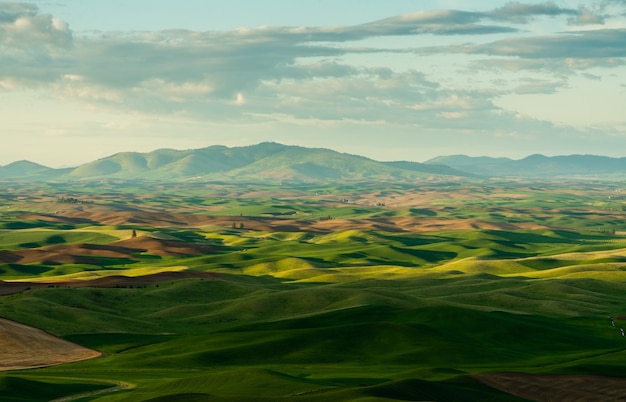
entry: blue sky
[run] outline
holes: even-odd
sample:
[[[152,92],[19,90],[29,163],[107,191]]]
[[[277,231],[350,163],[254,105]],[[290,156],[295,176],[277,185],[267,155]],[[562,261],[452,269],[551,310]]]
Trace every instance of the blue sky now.
[[[626,156],[626,0],[539,1],[299,0],[162,1],[134,0],[57,0],[0,2],[0,166],[23,158],[54,167],[75,165],[122,151],[146,152],[160,148],[190,149],[214,145],[240,146],[269,141],[313,147],[324,147],[383,160],[424,161],[440,155],[458,154],[521,157],[536,153],[548,155],[583,154]]]

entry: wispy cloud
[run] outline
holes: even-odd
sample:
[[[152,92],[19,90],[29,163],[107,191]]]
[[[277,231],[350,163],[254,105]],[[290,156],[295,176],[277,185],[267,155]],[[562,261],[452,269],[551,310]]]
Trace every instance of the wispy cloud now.
[[[512,22],[517,23],[526,23],[531,19],[540,16],[546,16],[553,17],[565,15],[566,16],[575,16],[579,14],[577,10],[569,8],[563,8],[550,1],[536,4],[528,4],[517,2],[511,2],[490,12],[483,13],[483,17],[489,17],[495,20]]]
[[[592,30],[565,32],[547,36],[539,36],[528,38],[511,38],[497,41],[483,45],[464,45],[446,50],[464,53],[477,53],[502,56],[514,56],[524,58],[563,59],[571,58],[584,59],[605,58],[626,57],[626,29],[603,29],[601,30]]]

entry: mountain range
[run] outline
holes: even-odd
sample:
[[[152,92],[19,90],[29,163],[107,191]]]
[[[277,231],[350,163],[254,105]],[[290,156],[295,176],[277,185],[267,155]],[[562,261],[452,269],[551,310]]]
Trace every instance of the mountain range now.
[[[146,153],[130,152],[119,153],[71,168],[55,169],[27,161],[19,161],[0,167],[0,180],[52,180],[56,181],[73,180],[119,179],[128,180],[167,180],[171,181],[186,180],[222,181],[291,180],[301,181],[340,180],[407,180],[437,176],[471,176],[446,166],[403,161],[397,162],[380,162],[361,156],[353,155],[322,148],[311,148],[284,145],[271,142],[266,142],[255,145],[229,148],[224,146],[212,146],[199,149],[185,150],[161,149]]]
[[[428,164],[440,164],[474,175],[492,177],[546,178],[605,177],[623,177],[626,173],[626,158],[616,158],[592,155],[577,155],[555,156],[550,157],[538,154],[534,154],[518,160],[506,158],[482,157],[471,157],[464,155],[441,156],[424,162]]]
[[[553,156],[533,155],[517,160],[507,158],[473,157],[462,155],[441,156],[422,163],[405,161],[382,162],[361,156],[343,153],[323,148],[310,148],[267,142],[255,145],[231,148],[217,145],[199,149],[183,150],[161,149],[146,153],[132,152],[122,152],[71,168],[54,169],[29,161],[18,161],[0,167],[0,180],[56,181],[117,179],[126,180],[164,180],[235,181],[278,180],[312,181],[369,180],[408,180],[435,177],[511,177],[544,178],[587,176],[601,176],[614,177],[623,176],[626,171],[626,158],[612,158],[603,156],[585,155]]]

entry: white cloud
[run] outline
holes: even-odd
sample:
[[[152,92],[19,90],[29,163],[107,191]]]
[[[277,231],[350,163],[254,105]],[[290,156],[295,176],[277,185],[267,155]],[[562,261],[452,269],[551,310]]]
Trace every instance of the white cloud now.
[[[599,25],[605,23],[605,17],[599,13],[595,13],[586,7],[580,5],[579,12],[576,16],[569,19],[568,22],[572,25]]]
[[[561,93],[577,78],[601,85],[609,68],[623,77],[626,58],[626,29],[613,27],[624,18],[609,14],[619,3],[571,8],[550,1],[530,4],[515,2],[487,11],[435,10],[421,11],[351,26],[311,27],[262,27],[223,31],[170,30],[155,32],[105,32],[84,34],[74,37],[67,23],[23,3],[0,3],[0,92],[14,93],[23,88],[38,88],[60,102],[76,104],[94,113],[125,113],[159,117],[168,116],[178,121],[236,125],[252,131],[261,123],[273,127],[293,125],[330,129],[347,125],[380,129],[384,125],[409,132],[419,127],[423,139],[428,140],[429,133],[469,133],[484,140],[494,139],[494,133],[515,133],[521,142],[523,132],[560,133],[555,121],[529,112],[519,118],[523,105],[510,102],[506,111],[501,97],[541,95],[540,100]],[[95,131],[131,132],[135,126],[106,119]],[[534,29],[538,20],[554,23],[549,32]]]
[[[134,93],[149,97],[157,97],[178,103],[185,102],[198,98],[203,98],[214,92],[213,86],[207,83],[199,82],[166,82],[165,80],[157,78],[152,78],[145,81],[141,82],[136,86],[131,89]]]
[[[0,19],[0,45],[15,48],[49,46],[66,48],[72,45],[72,35],[68,25],[64,22],[48,14],[38,14],[37,9],[32,6],[12,4],[10,3],[1,5],[2,13]]]
[[[246,99],[243,93],[240,92],[236,94],[236,98],[232,103],[239,106],[243,105],[246,103]]]
[[[441,112],[437,113],[437,116],[446,119],[459,119],[467,117],[469,115],[465,112]]]

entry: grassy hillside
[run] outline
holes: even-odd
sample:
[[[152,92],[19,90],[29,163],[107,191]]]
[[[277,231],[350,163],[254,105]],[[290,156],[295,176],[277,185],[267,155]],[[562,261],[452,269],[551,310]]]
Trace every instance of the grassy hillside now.
[[[237,275],[207,280],[186,280],[132,289],[41,289],[3,298],[1,315],[46,328],[83,345],[106,352],[106,358],[36,372],[43,379],[63,371],[77,377],[132,381],[138,388],[97,400],[146,400],[167,395],[192,393],[253,399],[257,395],[290,399],[303,392],[314,392],[315,400],[354,400],[367,394],[396,400],[399,384],[408,382],[403,391],[413,399],[458,392],[452,384],[460,380],[459,374],[494,371],[554,372],[581,371],[620,375],[609,361],[623,350],[623,339],[607,320],[611,312],[626,309],[622,297],[625,285],[561,281],[547,288],[534,281],[516,278],[489,280],[483,274],[434,279],[416,274],[413,280],[353,280],[342,284],[291,284],[262,278]],[[465,386],[473,392],[484,392],[495,400],[504,396],[475,386]]]
[[[462,182],[385,183],[246,185],[218,182],[207,184],[118,182],[14,185],[0,201],[0,316],[27,324],[104,353],[102,358],[65,365],[0,374],[0,393],[19,401],[42,401],[74,395],[93,401],[395,401],[405,400],[520,401],[524,399],[488,386],[473,376],[507,373],[535,374],[544,379],[559,375],[626,377],[623,362],[626,342],[619,329],[626,325],[626,226],[621,202],[607,196],[619,193],[620,184],[474,181]],[[620,390],[611,385],[593,392],[601,397]],[[517,389],[532,389],[537,381],[520,384]]]

